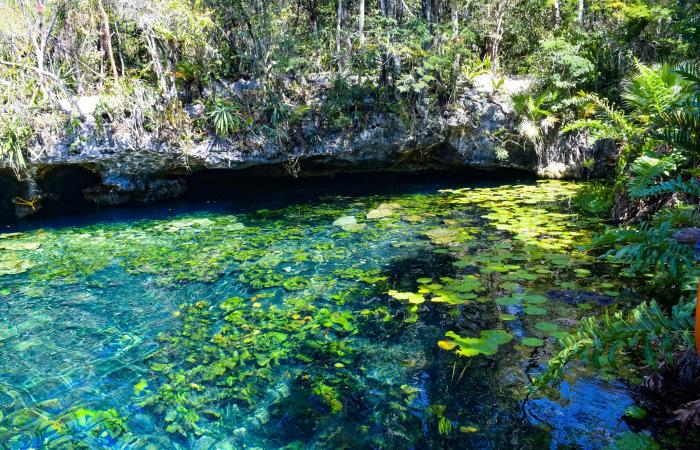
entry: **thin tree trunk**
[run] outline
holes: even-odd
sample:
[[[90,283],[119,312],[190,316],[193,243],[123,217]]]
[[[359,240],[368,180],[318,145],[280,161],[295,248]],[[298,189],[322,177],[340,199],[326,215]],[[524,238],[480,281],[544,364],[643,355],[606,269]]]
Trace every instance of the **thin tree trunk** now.
[[[554,25],[556,29],[560,28],[561,22],[561,11],[560,4],[559,0],[554,0],[553,4],[554,12]]]
[[[340,54],[341,48],[341,30],[343,10],[343,0],[337,0],[337,10],[336,33],[336,52]]]
[[[58,14],[62,8],[62,3],[55,5],[55,9],[50,22],[47,27],[44,22],[45,4],[37,0],[36,7],[41,9],[41,17],[39,29],[37,30],[30,17],[26,12],[23,0],[19,0],[18,4],[25,21],[29,38],[35,50],[36,66],[36,71],[40,86],[43,92],[47,97],[51,98],[51,93],[46,85],[45,78],[47,73],[45,69],[45,62],[46,48],[54,27],[57,20]]]
[[[502,23],[503,25],[503,20],[501,16],[499,16],[496,22],[496,27],[493,39],[492,46],[492,52],[491,56],[492,64],[494,72],[498,72],[500,69],[499,53],[500,49],[500,43],[502,38],[503,32]]]
[[[584,12],[585,4],[584,0],[579,0],[578,3],[578,14],[577,18],[579,26],[583,26],[584,16]]]
[[[459,33],[459,4],[458,0],[452,0],[450,5],[451,13],[452,24],[453,38],[457,37]]]
[[[167,80],[164,74],[164,70],[156,41],[154,37],[151,33],[147,32],[145,37],[147,50],[151,58],[153,68],[163,94],[167,96],[169,92]]]
[[[318,13],[316,5],[316,0],[308,0],[308,10],[311,30],[314,34],[318,32]]]
[[[510,0],[501,0],[496,3],[494,15],[495,15],[495,29],[492,38],[491,58],[494,73],[500,71],[500,45],[504,34],[505,22],[505,18],[511,5]]]
[[[423,13],[424,19],[429,23],[433,22],[432,21],[432,9],[431,0],[423,0]]]
[[[119,53],[118,51],[120,61],[121,75],[123,78],[125,75],[125,65],[123,57],[123,46],[120,35],[119,31],[118,26],[115,26],[115,32],[119,49]]]
[[[365,42],[364,30],[365,18],[365,0],[359,0],[359,35],[360,45],[363,46]]]
[[[104,46],[107,52],[108,58],[109,59],[113,77],[116,82],[119,78],[119,76],[114,56],[111,40],[111,33],[109,23],[109,19],[104,7],[103,0],[97,0],[98,6],[102,20],[102,30]]]

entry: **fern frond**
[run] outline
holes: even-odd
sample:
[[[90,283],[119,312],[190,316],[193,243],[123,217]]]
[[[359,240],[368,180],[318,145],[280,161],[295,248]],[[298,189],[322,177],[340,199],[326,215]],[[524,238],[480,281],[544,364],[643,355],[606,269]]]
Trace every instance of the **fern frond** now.
[[[653,217],[651,221],[652,225],[657,226],[657,227],[666,222],[670,223],[672,227],[676,228],[687,227],[700,227],[700,213],[695,206],[687,205],[681,205],[669,208],[665,208],[657,212]]]
[[[658,158],[648,155],[643,155],[634,160],[629,167],[634,176],[628,181],[628,188],[630,195],[634,198],[639,198],[644,196],[644,192],[654,185],[658,178],[663,176],[667,176],[676,169],[676,161],[674,157],[669,156]]]
[[[597,94],[581,92],[580,96],[591,104],[597,114],[597,119],[584,119],[576,121],[571,124],[564,129],[565,131],[570,130],[587,128],[598,134],[596,137],[612,138],[618,140],[627,141],[644,132],[644,128],[637,125],[622,111],[617,109],[606,99],[599,97]]]
[[[648,122],[651,117],[666,110],[679,100],[681,92],[686,81],[667,64],[648,66],[637,62],[636,67],[636,73],[625,83],[622,95],[623,102],[628,109],[634,112],[637,117],[643,122]]]
[[[562,128],[562,132],[567,133],[572,131],[585,130],[590,131],[592,136],[599,139],[608,138],[617,138],[618,136],[617,130],[611,124],[601,120],[595,119],[579,119],[568,124]]]
[[[613,247],[604,255],[612,257],[613,261],[629,264],[633,271],[647,271],[654,267],[663,270],[667,270],[672,277],[679,277],[685,269],[693,265],[693,250],[687,246],[679,243],[672,237],[672,227],[670,222],[665,222],[658,226],[645,223],[637,228],[627,227],[609,230],[591,241],[590,249]]]
[[[636,352],[643,354],[647,364],[655,368],[659,359],[672,361],[673,351],[681,347],[694,348],[692,334],[694,323],[694,302],[681,302],[672,308],[670,315],[665,314],[656,301],[642,303],[627,313],[619,312],[607,313],[601,318],[589,317],[582,320],[576,331],[561,339],[562,349],[548,363],[546,370],[536,378],[533,384],[537,388],[556,383],[562,379],[565,366],[573,360],[582,360],[598,368],[617,366],[621,357]]]
[[[683,193],[700,197],[700,183],[696,178],[692,178],[685,182],[679,175],[677,178],[665,181],[653,186],[650,186],[636,193],[641,197],[646,197],[663,194],[678,193]]]

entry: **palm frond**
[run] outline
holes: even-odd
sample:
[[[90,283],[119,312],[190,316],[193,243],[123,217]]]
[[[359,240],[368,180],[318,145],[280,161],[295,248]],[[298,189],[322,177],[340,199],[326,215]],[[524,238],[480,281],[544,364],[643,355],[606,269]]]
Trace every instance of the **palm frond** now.
[[[672,360],[674,350],[681,346],[693,349],[694,302],[681,302],[672,308],[670,314],[666,314],[655,301],[640,304],[627,313],[619,312],[605,314],[602,318],[592,317],[583,319],[575,331],[561,339],[562,349],[548,363],[547,369],[534,380],[535,388],[557,383],[563,377],[564,369],[572,360],[582,360],[598,368],[618,366],[621,358],[634,352],[643,354],[644,359],[651,367],[656,367],[659,360]]]

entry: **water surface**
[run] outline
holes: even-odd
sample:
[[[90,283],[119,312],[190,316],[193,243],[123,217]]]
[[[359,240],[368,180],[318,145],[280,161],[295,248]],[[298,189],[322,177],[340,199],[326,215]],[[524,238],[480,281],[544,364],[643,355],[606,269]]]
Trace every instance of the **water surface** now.
[[[228,203],[111,210],[101,214],[29,224],[0,236],[0,443],[9,448],[314,448],[606,448],[623,439],[649,444],[644,430],[631,431],[623,416],[632,399],[625,384],[574,370],[555,399],[529,396],[526,387],[556,346],[556,339],[576,325],[576,319],[635,296],[611,270],[578,250],[601,225],[568,211],[568,200],[578,186],[561,182],[477,185],[422,182],[402,184],[372,196],[338,188],[332,195],[311,194],[241,209]]]

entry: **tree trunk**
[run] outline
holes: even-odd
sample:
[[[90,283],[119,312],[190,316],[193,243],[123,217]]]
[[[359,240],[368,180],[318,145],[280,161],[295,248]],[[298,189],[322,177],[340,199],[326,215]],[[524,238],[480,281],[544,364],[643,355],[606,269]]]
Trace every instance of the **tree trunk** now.
[[[341,50],[341,31],[343,11],[343,0],[337,0],[337,10],[336,33],[336,52],[339,54]]]
[[[115,81],[119,79],[118,72],[114,56],[111,40],[111,33],[110,29],[108,16],[104,8],[103,0],[97,0],[98,6],[102,20],[102,31],[104,46],[106,50],[109,59],[113,77]]]
[[[579,0],[578,3],[578,11],[577,20],[579,25],[583,27],[584,15],[584,11],[585,5],[584,0]]]
[[[456,38],[459,33],[459,4],[458,0],[452,0],[450,5],[452,26],[453,38]]]
[[[500,46],[505,30],[505,19],[511,4],[511,0],[501,0],[496,2],[494,13],[495,28],[492,37],[491,56],[493,71],[497,73],[500,69],[500,60],[499,58]]]
[[[359,35],[360,45],[363,46],[365,42],[364,30],[365,16],[365,0],[359,0]]]
[[[316,5],[316,0],[309,0],[307,4],[308,11],[311,31],[314,33],[318,33],[318,13]]]
[[[554,25],[556,29],[560,28],[561,22],[561,11],[560,4],[559,0],[554,0],[553,4],[554,14]]]

